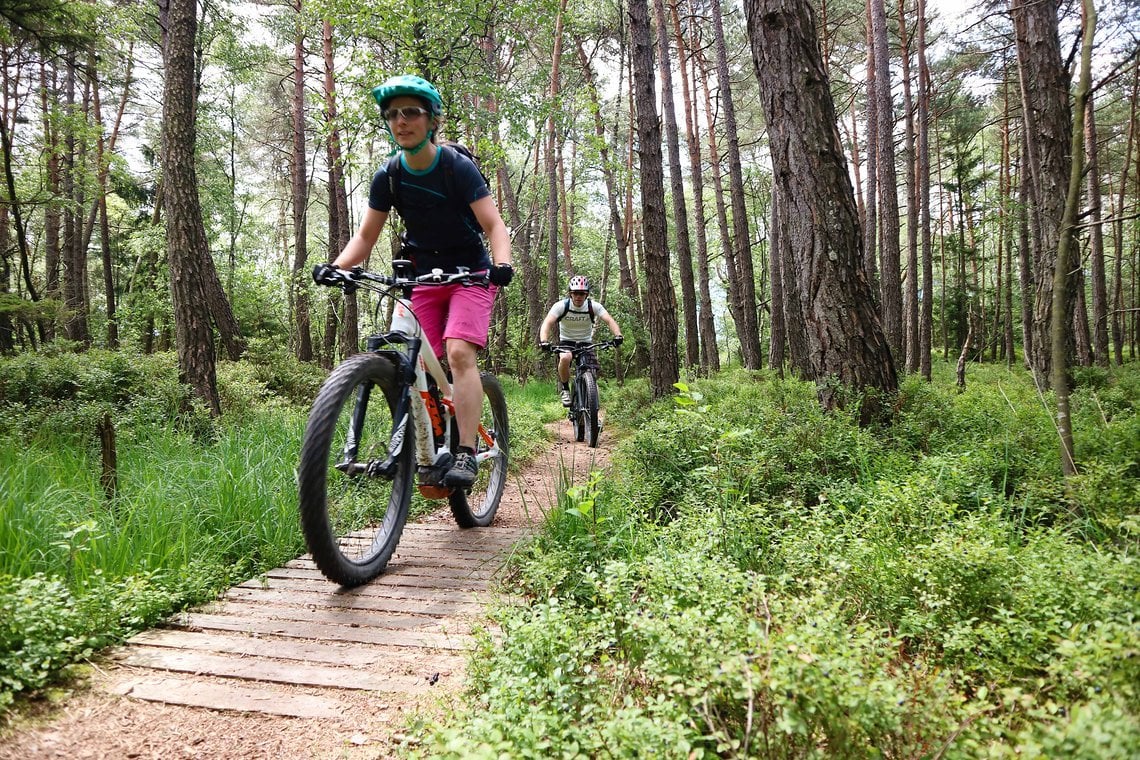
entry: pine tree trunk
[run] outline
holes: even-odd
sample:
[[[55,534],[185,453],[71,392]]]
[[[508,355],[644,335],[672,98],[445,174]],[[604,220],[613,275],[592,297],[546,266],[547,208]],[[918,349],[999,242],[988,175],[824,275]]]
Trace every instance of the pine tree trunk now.
[[[692,70],[692,85],[682,66],[681,79],[684,106],[690,177],[693,189],[693,217],[696,222],[697,265],[695,274],[699,293],[698,326],[701,351],[701,364],[707,371],[714,372],[720,369],[719,354],[709,280],[708,243],[705,224],[704,183],[695,104],[690,91],[697,89],[696,58],[687,48],[681,27],[678,8],[679,2],[674,2],[671,6],[674,34],[678,50],[678,58],[682,61],[689,60]]]
[[[880,259],[881,263],[880,302],[883,326],[893,356],[902,359],[905,355],[903,349],[903,336],[904,332],[900,265],[899,218],[894,142],[894,115],[891,88],[889,47],[884,0],[871,0],[876,73],[874,107],[878,112],[877,123],[878,127],[877,158],[878,186],[881,192],[880,213]]]
[[[325,119],[328,131],[326,146],[328,174],[328,261],[334,259],[352,237],[346,188],[337,108],[332,24],[326,19],[322,26],[322,45],[324,76]],[[337,325],[341,324],[340,335],[341,356],[346,357],[356,353],[359,342],[356,293],[330,300],[322,349],[320,353],[322,365],[330,369],[336,361]],[[337,316],[342,309],[343,315],[339,320]]]
[[[668,42],[669,38],[663,0],[653,0],[659,55],[659,71],[662,82],[662,106],[664,118],[666,144],[669,158],[670,183],[675,229],[674,238],[681,283],[686,367],[694,368],[700,365],[700,349],[698,333],[696,298],[688,224],[688,215],[678,140],[678,131],[673,94],[673,81]]]
[[[1057,405],[1056,418],[1061,447],[1061,465],[1063,474],[1067,477],[1077,474],[1074,458],[1074,440],[1069,399],[1070,388],[1067,361],[1071,339],[1068,335],[1071,325],[1065,305],[1070,298],[1067,292],[1070,266],[1074,256],[1069,247],[1078,247],[1073,229],[1077,221],[1084,161],[1084,117],[1091,90],[1091,62],[1096,16],[1093,0],[1082,0],[1083,36],[1080,70],[1073,108],[1074,121],[1071,126],[1071,166],[1058,242],[1058,248],[1053,271],[1053,301],[1051,329],[1051,382]]]
[[[1087,190],[1089,203],[1090,245],[1089,249],[1092,305],[1092,350],[1095,363],[1102,367],[1109,367],[1108,312],[1108,301],[1103,230],[1101,222],[1103,213],[1097,143],[1097,133],[1093,97],[1090,93],[1086,110],[1085,143],[1088,160]]]
[[[1052,310],[1055,302],[1063,306],[1062,324],[1071,324],[1075,292],[1064,293],[1060,299],[1053,298],[1055,258],[1059,249],[1061,225],[1071,164],[1070,151],[1072,120],[1069,102],[1070,78],[1061,56],[1056,5],[1030,0],[1011,0],[1010,6],[1014,27],[1026,128],[1030,177],[1031,208],[1039,212],[1034,238],[1034,283],[1032,368],[1039,387],[1050,387],[1052,375]],[[1066,330],[1059,337],[1066,341],[1065,356],[1073,355],[1072,331]],[[1072,254],[1075,247],[1066,244],[1065,250]]]
[[[728,287],[728,307],[729,313],[739,333],[744,318],[741,312],[741,297],[739,280],[731,274],[735,268],[734,254],[728,220],[727,207],[725,202],[723,178],[720,168],[721,160],[717,139],[717,133],[708,75],[705,65],[708,62],[702,61],[696,65],[700,75],[707,122],[708,159],[712,174],[711,178],[714,191],[721,253],[728,271],[727,281]]]
[[[916,181],[918,190],[919,224],[922,265],[922,301],[919,319],[919,370],[923,378],[930,382],[932,375],[932,366],[933,266],[930,208],[930,152],[929,148],[931,80],[926,53],[926,11],[925,0],[918,0],[917,49],[919,72],[919,88],[917,130],[917,172]]]
[[[774,177],[785,223],[781,230],[792,252],[794,272],[785,272],[785,286],[794,278],[799,298],[797,314],[805,326],[811,375],[824,408],[836,408],[846,401],[840,385],[862,394],[861,420],[865,425],[889,415],[890,399],[897,389],[897,377],[884,333],[872,303],[872,290],[863,265],[862,241],[852,186],[838,133],[830,87],[820,55],[812,6],[809,0],[745,0],[753,62],[762,95],[762,105],[771,140]]]
[[[916,185],[915,123],[911,76],[911,51],[905,0],[899,0],[899,26],[905,122],[904,148],[906,173],[907,205],[906,272],[903,302],[905,365],[907,373],[917,372],[919,368],[920,347],[919,342],[918,230],[919,224],[918,201],[918,189]]]
[[[295,10],[297,15],[294,42],[292,114],[293,118],[292,131],[293,142],[292,161],[292,198],[294,245],[291,285],[290,289],[296,337],[295,354],[298,360],[307,362],[313,359],[308,282],[307,221],[308,192],[305,123],[305,39],[302,27],[301,2],[297,0]]]
[[[163,164],[165,187],[167,246],[180,375],[214,416],[221,413],[216,385],[213,336],[205,303],[201,262],[208,254],[202,223],[195,164],[194,94],[195,90],[194,44],[197,32],[196,0],[169,0],[167,39],[164,51],[166,77],[163,104]]]
[[[724,114],[724,130],[728,146],[728,160],[730,179],[730,196],[732,207],[732,228],[733,268],[729,274],[739,282],[737,290],[740,301],[738,307],[741,321],[736,324],[741,345],[742,363],[746,369],[760,369],[763,365],[757,314],[758,302],[756,296],[751,242],[745,198],[737,124],[729,74],[721,5],[721,0],[711,0],[716,46],[718,81],[721,95],[720,104]]]
[[[654,398],[662,398],[672,394],[679,375],[676,304],[670,273],[663,180],[660,123],[656,109],[652,32],[646,0],[632,0],[629,7],[630,32],[632,51],[637,130],[640,148],[639,174],[641,185],[642,217],[646,286],[646,313],[650,339],[650,384]]]
[[[1114,261],[1111,314],[1111,328],[1114,357],[1117,365],[1123,364],[1123,352],[1126,336],[1123,299],[1124,287],[1123,267],[1124,253],[1124,215],[1128,182],[1128,176],[1135,139],[1135,132],[1138,116],[1137,110],[1140,97],[1140,65],[1133,66],[1133,74],[1127,136],[1116,206],[1114,214],[1115,220],[1113,227],[1114,241]]]

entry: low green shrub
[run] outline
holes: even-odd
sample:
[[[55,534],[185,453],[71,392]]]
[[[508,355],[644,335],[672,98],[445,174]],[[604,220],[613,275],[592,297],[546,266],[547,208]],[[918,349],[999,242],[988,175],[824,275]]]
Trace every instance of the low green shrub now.
[[[499,757],[595,756],[734,757],[1122,757],[1136,755],[1140,691],[1140,629],[1136,618],[1140,575],[1135,557],[1140,436],[1135,435],[1133,400],[1117,389],[1137,386],[1128,370],[1090,378],[1075,394],[1080,475],[1061,479],[1052,417],[1026,376],[982,366],[961,394],[944,367],[942,383],[905,379],[893,425],[860,430],[848,414],[822,414],[810,385],[749,373],[729,373],[681,387],[678,398],[653,404],[619,449],[611,474],[568,486],[541,534],[516,555],[507,579],[509,590],[531,603],[499,612],[502,637],[486,638],[472,664],[472,691],[465,711],[431,728],[432,756]]]
[[[0,713],[8,708],[18,694],[36,690],[67,677],[69,667],[104,647],[122,640],[173,611],[207,599],[233,580],[220,565],[196,561],[176,572],[154,571],[117,578],[95,573],[79,586],[70,586],[61,579],[39,573],[22,578],[0,573]]]

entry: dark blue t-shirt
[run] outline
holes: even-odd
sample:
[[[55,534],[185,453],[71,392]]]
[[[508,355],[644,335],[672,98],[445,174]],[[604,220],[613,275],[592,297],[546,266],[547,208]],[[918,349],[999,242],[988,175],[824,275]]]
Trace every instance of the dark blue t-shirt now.
[[[411,250],[405,253],[413,258],[418,273],[425,273],[436,267],[452,272],[456,266],[466,266],[473,270],[490,269],[491,260],[483,241],[481,227],[468,204],[491,194],[478,169],[470,159],[441,145],[432,166],[422,173],[409,168],[402,153],[397,157],[401,164],[398,191],[401,205],[397,210],[404,222],[407,233],[406,241]],[[393,204],[386,163],[373,177],[369,194],[369,206],[377,211],[390,212]],[[445,150],[449,150],[453,168],[453,190],[460,198],[448,198],[445,170],[441,164]]]

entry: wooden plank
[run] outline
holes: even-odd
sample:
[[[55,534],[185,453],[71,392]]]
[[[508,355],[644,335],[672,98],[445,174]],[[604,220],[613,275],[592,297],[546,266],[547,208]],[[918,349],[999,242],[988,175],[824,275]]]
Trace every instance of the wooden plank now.
[[[501,562],[514,549],[510,547],[451,545],[436,542],[426,543],[408,541],[401,543],[394,552],[394,557],[410,556],[427,557],[449,557],[470,562]],[[347,538],[341,542],[346,553],[363,553],[371,546],[367,540]],[[311,558],[309,554],[304,557]]]
[[[326,593],[306,591],[252,588],[232,588],[224,594],[224,598],[260,602],[267,601],[333,609],[338,608],[368,610],[420,615],[442,615],[446,616],[478,613],[483,608],[476,602],[458,602],[441,600],[353,595],[337,596]]]
[[[389,563],[386,572],[414,575],[425,575],[438,572],[463,577],[459,574],[467,573],[490,579],[495,578],[503,569],[503,557],[499,555],[477,560],[437,554],[419,555],[410,553],[405,554],[398,551]],[[291,568],[316,570],[316,564],[306,555],[283,564],[283,568]]]
[[[470,634],[471,626],[466,620],[450,618],[438,618],[388,613],[379,614],[374,611],[363,611],[345,608],[317,608],[262,604],[252,604],[235,601],[223,601],[208,604],[194,611],[202,614],[237,617],[244,619],[252,619],[313,622],[348,627],[365,627],[390,630],[402,630],[457,635]]]
[[[474,534],[458,531],[417,531],[413,529],[405,529],[400,536],[399,545],[433,546],[463,551],[505,550],[519,541],[520,537],[513,535],[488,533]],[[343,540],[352,540],[367,545],[371,544],[375,536],[375,528],[353,532],[345,535]]]
[[[189,629],[215,630],[272,635],[297,638],[375,644],[402,647],[463,651],[470,648],[470,639],[464,634],[455,634],[392,630],[368,627],[356,627],[298,621],[269,620],[194,613],[187,613],[178,617],[176,624]]]
[[[198,681],[175,677],[141,678],[118,683],[111,689],[115,693],[146,701],[230,711],[251,712],[291,717],[328,720],[334,720],[342,717],[347,707],[337,700],[321,696],[287,692],[279,690],[239,688],[233,685]]]
[[[434,577],[463,580],[468,579],[476,579],[484,582],[491,581],[500,570],[502,564],[498,561],[482,563],[456,563],[452,564],[432,563],[417,559],[397,559],[390,561],[385,571],[386,575]],[[280,567],[267,572],[270,576],[287,574],[302,575],[309,577],[323,577],[314,563],[294,560]]]
[[[382,597],[395,599],[422,600],[434,600],[457,603],[479,601],[475,590],[460,590],[432,585],[423,579],[402,579],[409,582],[399,585],[376,581],[350,589],[341,588],[323,578],[315,579],[293,578],[266,578],[246,581],[233,588],[242,589],[287,590],[313,593],[331,598],[372,597]]]
[[[451,574],[429,573],[409,574],[401,567],[396,567],[394,572],[389,572],[369,584],[406,585],[413,585],[417,587],[444,588],[470,590],[485,590],[489,584],[488,579],[475,576],[468,572]],[[328,584],[327,580],[317,569],[299,568],[276,568],[265,573],[264,578],[284,580],[291,579],[313,580]],[[261,584],[261,577],[244,582],[250,584]]]
[[[235,657],[157,648],[131,646],[117,650],[111,655],[129,666],[255,681],[360,690],[412,693],[421,693],[426,691],[428,675],[421,678],[404,675],[378,674],[354,669],[241,657]]]
[[[259,638],[254,636],[230,636],[175,629],[153,629],[136,634],[127,643],[131,645],[160,647],[268,658],[283,659],[358,667],[374,664],[383,658],[383,654],[377,650],[350,646],[333,638],[324,643],[317,642]],[[276,633],[276,631],[252,631],[248,628],[240,629],[242,633]],[[316,639],[320,636],[299,636],[298,638]]]

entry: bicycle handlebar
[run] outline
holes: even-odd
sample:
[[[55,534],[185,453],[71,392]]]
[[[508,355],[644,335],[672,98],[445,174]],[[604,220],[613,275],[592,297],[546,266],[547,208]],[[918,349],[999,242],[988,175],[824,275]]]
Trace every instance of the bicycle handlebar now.
[[[583,352],[594,349],[605,349],[614,347],[614,341],[611,339],[607,341],[573,346],[562,344],[551,344],[550,349],[550,353],[569,352],[576,355]]]
[[[411,265],[402,266],[394,261],[394,274],[384,274],[367,271],[359,266],[348,269],[330,268],[318,284],[330,287],[338,287],[347,292],[353,292],[361,286],[367,287],[366,283],[375,283],[392,288],[410,288],[421,285],[440,285],[461,284],[465,286],[490,287],[489,271],[474,272],[465,267],[458,267],[456,272],[445,272],[438,268],[425,275],[406,275],[399,271]]]

